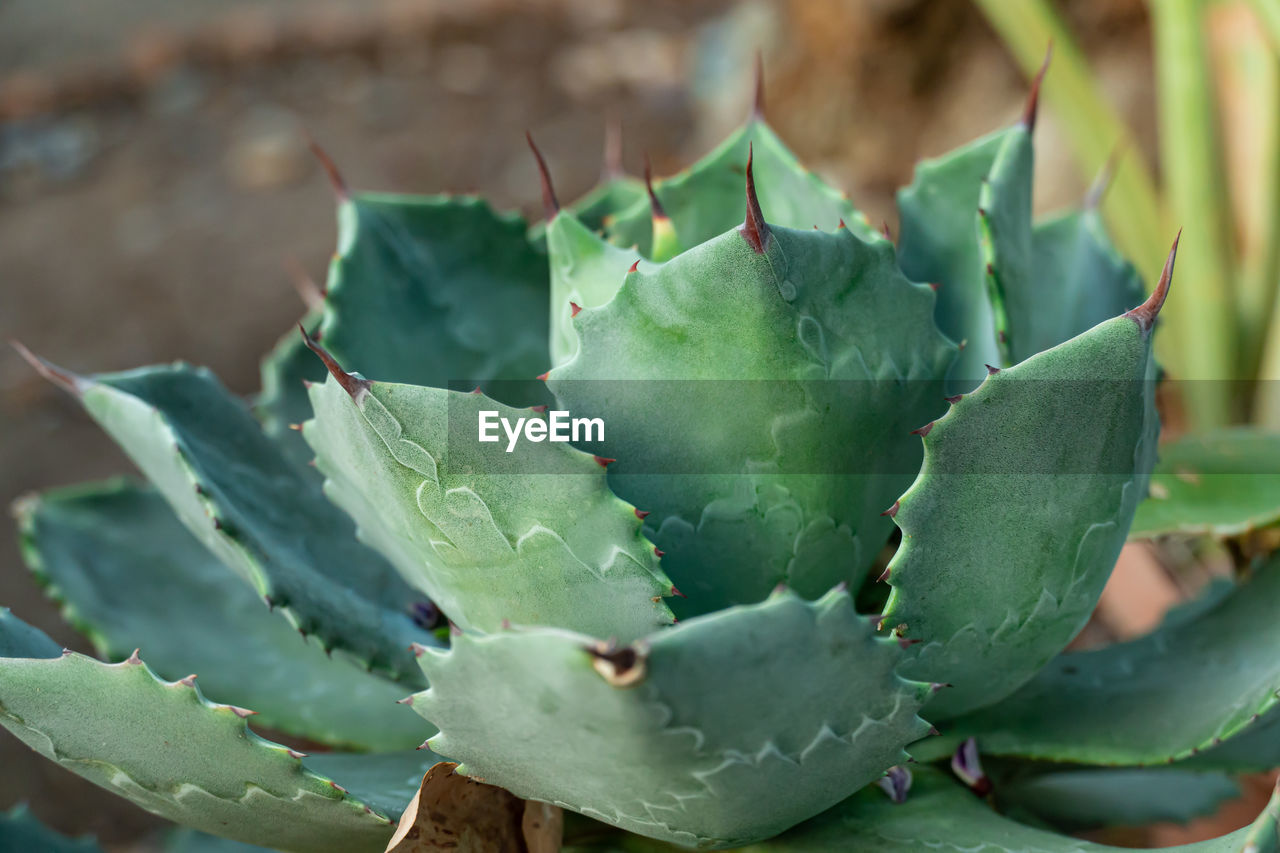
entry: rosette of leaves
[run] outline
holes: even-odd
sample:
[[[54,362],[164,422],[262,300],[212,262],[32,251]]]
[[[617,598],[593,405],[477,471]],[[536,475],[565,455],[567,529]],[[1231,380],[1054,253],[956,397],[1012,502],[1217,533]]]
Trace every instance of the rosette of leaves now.
[[[339,239],[322,299],[263,363],[263,392],[250,408],[207,371],[180,363],[83,377],[30,357],[122,446],[149,482],[119,480],[32,495],[16,507],[26,561],[98,655],[71,654],[9,613],[0,618],[0,723],[48,758],[170,820],[225,838],[284,851],[374,851],[452,832],[431,807],[410,810],[419,832],[391,836],[424,771],[505,789],[504,797],[568,809],[565,842],[583,849],[633,844],[770,850],[921,849],[1081,850],[1080,843],[1045,829],[1060,813],[1035,804],[1072,797],[1072,820],[1137,821],[1165,816],[1172,798],[1194,812],[1223,798],[1224,771],[1275,762],[1273,729],[1280,569],[1262,568],[1247,587],[1148,640],[1087,656],[1062,653],[1089,616],[1125,540],[1155,460],[1153,328],[1172,281],[1173,253],[1149,298],[1089,208],[1033,223],[1030,211],[1035,93],[1022,121],[922,166],[901,197],[900,240],[871,227],[849,199],[803,168],[758,114],[686,172],[645,184],[619,177],[578,205],[559,206],[542,158],[546,223],[536,229],[471,197],[355,194],[337,178]],[[606,439],[596,444],[477,442],[478,413],[543,419],[548,406],[605,421]],[[994,808],[947,772],[929,768],[970,735],[1024,769],[995,780]],[[1248,833],[1252,849],[1276,850],[1274,807]],[[307,756],[248,728],[252,720],[315,745]],[[1145,765],[1197,758],[1179,777]],[[1202,849],[1240,850],[1244,833]],[[1114,733],[1117,707],[1134,737]],[[1129,764],[1122,777],[1089,765]]]

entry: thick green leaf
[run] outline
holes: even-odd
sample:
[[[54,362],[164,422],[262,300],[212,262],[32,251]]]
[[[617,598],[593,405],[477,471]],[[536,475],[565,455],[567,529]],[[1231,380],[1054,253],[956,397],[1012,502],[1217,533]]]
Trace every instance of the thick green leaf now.
[[[291,328],[276,344],[264,359],[260,370],[262,389],[255,403],[255,413],[262,422],[263,429],[295,463],[306,464],[312,460],[313,454],[294,427],[311,416],[310,404],[305,389],[305,382],[323,381],[324,368],[305,345],[296,328]],[[299,323],[312,333],[317,333],[324,315],[323,310],[312,310]]]
[[[429,651],[420,659],[433,687],[415,697],[414,708],[442,729],[431,748],[463,763],[460,771],[524,797],[552,802],[644,835],[698,846],[727,846],[766,838],[834,804],[905,758],[902,747],[928,729],[916,713],[930,687],[901,680],[893,671],[902,654],[896,643],[876,638],[866,619],[855,614],[849,594],[835,590],[814,603],[782,591],[762,603],[699,617],[611,652],[588,636],[546,629],[456,636],[449,652]]]
[[[548,276],[545,259],[527,239],[525,222],[517,216],[499,214],[475,197],[358,194],[341,202],[338,209],[338,247],[330,268],[320,330],[325,345],[344,363],[357,364],[370,375],[382,380],[445,387],[451,382],[474,384],[500,379],[508,402],[516,405],[542,403],[547,394],[533,378],[548,367]],[[324,369],[312,358],[309,365],[296,338],[294,343],[283,342],[264,366],[264,392],[257,406],[270,435],[288,438],[288,424],[304,421],[310,412],[300,379],[322,379]],[[298,446],[291,453],[305,457],[306,449]]]
[[[848,197],[824,183],[819,177],[804,167],[767,124],[754,117],[706,156],[678,174],[654,182],[654,191],[673,226],[680,246],[694,247],[743,223],[745,211],[744,178],[749,149],[754,153],[755,184],[761,205],[771,223],[794,229],[835,231],[841,221],[866,241],[884,241],[883,236],[856,210]],[[611,243],[627,248],[635,245],[644,256],[651,257],[653,229],[650,205],[647,197],[643,197],[605,226]]]
[[[1160,459],[1151,477],[1150,494],[1139,506],[1130,536],[1136,538],[1175,533],[1233,536],[1276,523],[1280,518],[1280,435],[1250,427],[1237,427],[1180,439],[1160,447]]]
[[[604,179],[585,195],[564,208],[592,232],[606,231],[620,213],[629,213],[640,203],[647,203],[647,194],[644,184],[635,178],[623,175]],[[529,240],[539,247],[545,243],[549,222],[543,221],[529,227]]]
[[[551,280],[551,352],[554,365],[562,364],[575,354],[578,344],[572,321],[575,315],[573,305],[583,308],[595,308],[610,302],[621,286],[632,263],[639,259],[635,250],[624,250],[605,242],[572,214],[561,212],[551,222],[546,231]]]
[[[318,774],[338,780],[347,791],[373,808],[397,819],[417,792],[427,770],[442,759],[430,750],[423,748],[415,751],[378,754],[324,753],[313,754],[304,759],[304,766]]]
[[[505,435],[495,422],[497,441],[478,442],[479,412],[492,411],[507,419],[547,417],[534,411],[511,409],[482,395],[354,379],[342,373],[356,391],[352,398],[336,378],[311,388],[316,418],[303,429],[333,498],[359,521],[362,537],[385,554],[455,622],[466,629],[493,631],[507,619],[516,624],[554,626],[630,640],[672,620],[661,598],[672,591],[632,507],[612,495],[600,462],[566,443],[524,442],[508,454]]]
[[[1142,280],[1134,266],[1119,255],[1111,243],[1096,208],[1090,208],[1053,217],[1037,224],[1032,234],[1032,274],[1025,281],[1023,290],[1012,292],[1009,283],[1002,280],[1011,338],[1012,361],[1017,362],[1057,345],[1141,303],[1145,297]]]
[[[1095,853],[1122,849],[1088,842],[1021,824],[1000,815],[966,789],[933,768],[913,768],[914,782],[905,804],[895,804],[876,787],[869,787],[821,816],[770,842],[746,849],[742,853],[841,853],[865,850],[880,853],[919,853],[924,850],[951,853]],[[1280,793],[1276,794],[1258,820],[1251,826],[1210,841],[1169,848],[1177,853],[1276,853],[1280,848],[1276,840],[1277,823],[1280,819]]]
[[[1263,714],[1240,732],[1221,743],[1201,752],[1184,762],[1185,766],[1200,769],[1220,769],[1235,772],[1264,772],[1280,767],[1280,707],[1273,706],[1270,710]]]
[[[432,642],[430,634],[414,625],[409,609],[422,597],[410,589],[380,555],[356,541],[352,521],[324,497],[317,480],[287,458],[262,431],[241,402],[229,394],[208,371],[177,364],[75,380],[76,392],[87,410],[135,461],[200,541],[286,615],[302,633],[317,636],[323,647],[345,650],[371,668],[412,680],[419,676],[408,647],[413,642]]]
[[[979,192],[978,229],[986,292],[992,307],[998,346],[1003,365],[1019,362],[1041,351],[1015,321],[1032,316],[1044,307],[1037,304],[1032,285],[1036,277],[1032,252],[1032,186],[1034,154],[1030,132],[1019,126],[1006,134]],[[971,378],[981,379],[982,374],[975,371]]]
[[[71,839],[54,832],[43,825],[29,813],[25,805],[19,804],[5,813],[0,813],[0,853],[100,853],[100,847],[90,838]]]
[[[1280,700],[1280,619],[1280,560],[1274,560],[1246,584],[1193,620],[1176,620],[1146,637],[1097,650],[1062,655],[1016,693],[994,706],[954,721],[946,730],[945,744],[973,734],[984,753],[1087,763],[1156,764],[1184,758],[1237,736],[1246,736],[1264,715],[1276,715]],[[1263,752],[1255,753],[1255,760],[1266,765],[1280,763],[1280,740],[1273,737]],[[928,744],[931,751],[945,747]]]
[[[545,258],[528,243],[525,222],[518,216],[496,214],[483,200],[465,197],[422,197],[361,194],[339,207],[339,245],[330,270],[322,333],[326,348],[386,381],[443,386],[451,380],[470,383],[494,379],[527,381],[526,398],[510,400],[513,405],[541,402],[544,395],[533,378],[548,366],[548,276]]]
[[[62,655],[62,648],[44,633],[14,616],[8,608],[0,607],[0,657],[13,657],[43,659],[57,658]]]
[[[1004,779],[996,783],[997,802],[1005,813],[1026,813],[1063,831],[1076,831],[1108,826],[1139,826],[1165,821],[1185,823],[1194,818],[1211,814],[1224,802],[1239,795],[1239,787],[1232,777],[1222,772],[1195,771],[1176,768],[1143,769],[1137,768],[1044,770],[1038,767],[1036,772],[1017,778]]]
[[[967,390],[985,375],[985,364],[998,365],[1002,361],[998,344],[997,327],[979,234],[979,205],[984,183],[989,177],[1002,149],[1007,145],[1017,146],[1017,137],[1029,135],[1022,125],[986,136],[940,158],[925,160],[917,165],[914,182],[897,194],[900,217],[899,262],[907,278],[939,286],[935,317],[944,334],[966,345],[950,374],[960,390]]]
[[[1148,331],[1132,318],[1122,315],[1042,354],[989,377],[978,389],[958,400],[924,437],[925,457],[919,478],[900,499],[895,519],[903,532],[902,544],[888,568],[892,589],[884,625],[921,641],[903,672],[913,678],[954,683],[930,705],[931,718],[945,718],[997,701],[1015,690],[1065,647],[1087,621],[1116,561],[1154,460],[1158,423],[1153,400],[1155,383]]]
[[[209,833],[299,853],[379,853],[392,833],[391,821],[306,768],[290,750],[254,735],[236,708],[207,702],[192,683],[160,681],[141,661],[107,665],[72,652],[55,659],[0,658],[0,722],[33,749],[64,767],[158,815]]]
[[[181,524],[161,495],[120,478],[109,483],[65,489],[24,500],[17,506],[24,556],[42,584],[61,605],[68,620],[92,639],[99,654],[110,660],[123,660],[140,646],[154,671],[168,680],[198,672],[203,692],[219,701],[254,709],[267,726],[315,740],[376,750],[412,749],[432,732],[409,709],[397,704],[405,688],[372,676],[347,661],[330,659],[318,645],[304,642]]]
[[[864,242],[843,228],[830,233],[772,227],[761,255],[736,231],[730,231],[655,268],[629,273],[614,299],[599,308],[585,308],[572,320],[581,345],[573,359],[551,371],[549,383],[561,406],[576,415],[603,418],[606,440],[592,451],[618,460],[610,466],[610,484],[620,496],[653,515],[645,522],[663,552],[665,570],[690,599],[673,605],[680,617],[762,599],[781,581],[812,599],[842,580],[856,586],[893,528],[881,514],[919,469],[920,447],[909,432],[942,411],[942,377],[955,352],[931,323],[933,291],[906,281],[898,270],[888,241]]]

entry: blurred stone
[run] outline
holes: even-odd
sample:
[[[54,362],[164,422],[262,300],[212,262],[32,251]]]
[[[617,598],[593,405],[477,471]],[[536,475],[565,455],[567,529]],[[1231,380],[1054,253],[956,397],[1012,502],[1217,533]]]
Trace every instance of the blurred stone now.
[[[98,137],[95,126],[87,117],[73,117],[56,120],[46,119],[0,125],[0,175],[11,176],[22,172],[38,183],[63,183],[79,178],[98,151]]]
[[[229,175],[234,185],[243,190],[258,191],[295,184],[306,176],[310,168],[310,159],[296,120],[292,115],[282,110],[271,108],[260,108],[252,111],[236,130],[226,160]]]

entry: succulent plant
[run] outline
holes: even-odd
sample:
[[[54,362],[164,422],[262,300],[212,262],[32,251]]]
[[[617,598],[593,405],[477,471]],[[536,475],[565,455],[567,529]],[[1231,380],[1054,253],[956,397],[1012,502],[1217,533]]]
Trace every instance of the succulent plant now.
[[[321,299],[263,363],[263,391],[251,409],[204,370],[179,364],[82,377],[31,356],[35,368],[70,392],[141,468],[150,485],[123,479],[31,496],[16,506],[26,562],[102,660],[67,651],[6,611],[0,613],[0,723],[46,757],[168,819],[211,834],[284,851],[412,850],[392,826],[402,811],[434,832],[452,832],[432,808],[405,809],[425,771],[434,791],[462,777],[570,811],[563,842],[579,850],[740,847],[768,851],[972,849],[1062,851],[1105,849],[1051,831],[1105,822],[1133,823],[1205,812],[1235,790],[1228,773],[1278,764],[1280,564],[1175,613],[1154,636],[1092,652],[1063,652],[1090,616],[1128,534],[1157,458],[1153,327],[1171,284],[1174,252],[1148,298],[1134,269],[1113,250],[1093,207],[1032,224],[1034,88],[1021,121],[920,167],[901,197],[898,244],[797,161],[757,112],[721,146],[682,174],[646,183],[616,176],[579,204],[560,207],[540,154],[547,222],[534,228],[471,197],[353,194],[330,167],[338,199],[339,243]],[[1194,850],[1276,850],[1280,799],[1253,826]],[[604,424],[593,440],[546,441],[550,408]],[[1196,525],[1195,497],[1165,493],[1173,507],[1146,520],[1149,531]],[[484,416],[523,426],[509,441],[479,441]],[[316,745],[309,756],[248,729],[248,716],[266,728]],[[1230,508],[1203,520],[1207,530],[1231,528]],[[1246,512],[1275,512],[1264,489]]]

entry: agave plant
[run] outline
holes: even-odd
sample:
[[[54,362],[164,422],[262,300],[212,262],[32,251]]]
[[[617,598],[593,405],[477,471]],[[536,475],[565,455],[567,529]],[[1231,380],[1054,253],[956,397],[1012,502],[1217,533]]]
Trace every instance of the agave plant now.
[[[313,309],[263,364],[263,391],[252,410],[204,370],[180,364],[83,377],[30,357],[123,447],[151,483],[118,480],[31,496],[16,507],[26,561],[102,659],[71,653],[5,611],[0,617],[0,723],[48,758],[161,816],[207,833],[285,851],[417,850],[456,831],[443,808],[406,808],[425,771],[424,799],[450,770],[526,806],[521,833],[462,827],[462,849],[555,849],[561,830],[530,837],[527,816],[570,810],[562,840],[576,849],[752,848],[763,851],[975,849],[1069,851],[1102,849],[1051,829],[1191,816],[1232,794],[1231,771],[1279,764],[1280,566],[1260,566],[1249,580],[1178,613],[1154,636],[1092,652],[1063,653],[1092,612],[1147,490],[1157,451],[1152,331],[1171,284],[1174,254],[1148,298],[1134,269],[1113,250],[1092,207],[1032,224],[1034,88],[1021,121],[921,167],[901,198],[901,232],[896,243],[798,162],[755,111],[745,126],[688,171],[654,182],[615,177],[576,205],[560,207],[540,155],[547,222],[534,228],[473,198],[354,194],[331,169],[338,196],[339,246]],[[1197,850],[1277,850],[1278,799],[1255,825]],[[249,730],[249,715],[266,727],[316,744],[309,756]],[[600,428],[573,441],[550,441],[560,415]]]

